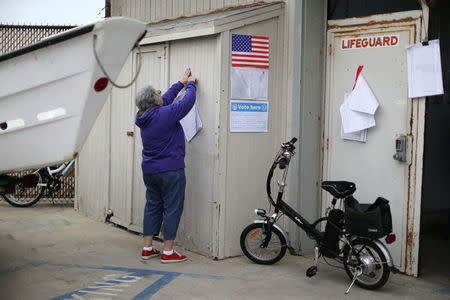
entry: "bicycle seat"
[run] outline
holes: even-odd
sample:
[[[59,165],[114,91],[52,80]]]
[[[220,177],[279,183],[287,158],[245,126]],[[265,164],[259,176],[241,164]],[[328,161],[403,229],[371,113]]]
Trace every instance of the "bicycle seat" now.
[[[355,183],[351,182],[343,181],[323,181],[321,184],[321,188],[325,190],[334,196],[334,197],[339,199],[348,197],[354,193],[356,189],[356,187]]]

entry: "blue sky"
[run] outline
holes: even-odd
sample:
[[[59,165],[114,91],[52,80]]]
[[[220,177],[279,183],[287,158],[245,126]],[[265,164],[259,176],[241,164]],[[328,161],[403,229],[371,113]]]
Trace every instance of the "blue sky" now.
[[[0,0],[0,24],[7,24],[34,25],[80,25],[92,23],[104,17],[104,9],[105,0]]]

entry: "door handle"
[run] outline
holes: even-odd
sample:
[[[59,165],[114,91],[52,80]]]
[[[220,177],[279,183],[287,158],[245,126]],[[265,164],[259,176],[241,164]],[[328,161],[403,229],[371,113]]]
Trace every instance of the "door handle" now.
[[[407,135],[403,135],[396,138],[395,143],[395,152],[392,159],[402,162],[409,164],[407,165],[411,164],[411,142],[412,138],[411,137]]]

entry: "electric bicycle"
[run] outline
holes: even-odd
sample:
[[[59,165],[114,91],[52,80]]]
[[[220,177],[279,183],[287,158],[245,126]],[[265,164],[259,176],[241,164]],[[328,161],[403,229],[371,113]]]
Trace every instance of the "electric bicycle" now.
[[[255,213],[261,217],[245,228],[240,237],[240,243],[243,253],[251,260],[256,263],[269,265],[278,262],[285,254],[289,246],[288,237],[284,230],[276,223],[284,214],[309,235],[307,236],[316,242],[314,257],[315,264],[306,271],[308,278],[316,275],[318,268],[318,262],[320,257],[331,259],[342,263],[347,274],[352,282],[344,294],[347,294],[354,284],[366,289],[376,289],[382,287],[387,281],[391,272],[395,273],[399,272],[395,267],[389,251],[379,239],[384,236],[387,244],[395,242],[395,234],[392,234],[392,219],[388,200],[380,197],[372,204],[360,204],[353,196],[357,186],[352,182],[342,181],[323,181],[320,187],[332,195],[333,199],[325,217],[320,218],[311,224],[283,200],[283,195],[290,162],[295,153],[295,143],[298,139],[294,138],[290,141],[282,144],[269,171],[266,183],[266,188],[269,202],[273,208],[273,213],[268,213],[263,209],[255,209]],[[283,171],[281,179],[278,183],[279,191],[275,202],[271,195],[271,183],[274,172],[278,166]],[[326,222],[324,232],[317,228],[322,222]],[[344,204],[344,210],[340,208]]]

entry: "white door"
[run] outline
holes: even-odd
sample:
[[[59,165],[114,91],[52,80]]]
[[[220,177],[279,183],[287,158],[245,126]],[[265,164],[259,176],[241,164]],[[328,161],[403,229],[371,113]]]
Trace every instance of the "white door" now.
[[[130,119],[133,111],[129,100],[132,96],[132,92],[131,88],[120,89],[114,87],[111,92],[110,131],[110,139],[111,143],[110,150],[110,157],[109,161],[110,165],[109,190],[109,203],[108,208],[112,211],[113,215],[109,221],[127,227],[129,223],[130,195],[130,188],[126,180],[131,176],[130,162],[132,158],[130,139],[128,135]],[[130,82],[132,78],[132,66],[133,56],[130,54],[116,82],[119,84],[126,84]]]
[[[329,21],[327,36],[327,65],[325,107],[323,180],[343,180],[355,182],[357,189],[354,197],[361,203],[372,203],[379,195],[390,201],[393,223],[393,229],[398,241],[388,246],[396,266],[402,271],[411,272],[406,266],[415,262],[411,260],[411,243],[418,242],[418,228],[414,237],[414,229],[410,222],[418,212],[413,209],[420,201],[421,172],[424,105],[423,99],[409,99],[407,93],[407,70],[405,46],[419,41],[421,28],[420,11],[407,12],[333,21]],[[366,143],[341,139],[341,122],[340,107],[344,98],[344,91],[353,89],[357,68],[364,65],[362,73],[380,104],[375,116],[377,126],[368,130]],[[400,162],[392,158],[395,151],[395,139],[403,135],[409,140],[408,146],[409,162]],[[331,198],[328,193],[322,192],[322,212],[329,205]]]
[[[157,89],[165,91],[167,87],[167,57],[168,49],[163,45],[142,46],[142,63],[140,73],[133,90],[134,90],[132,101],[133,108],[131,128],[133,128],[134,133],[133,138],[133,155],[134,159],[131,166],[133,170],[130,180],[130,186],[132,187],[130,213],[130,226],[127,227],[138,232],[142,232],[143,215],[145,203],[145,195],[146,189],[143,181],[141,165],[142,159],[142,143],[139,128],[134,125],[134,120],[137,109],[134,102],[135,96],[139,90],[145,86],[150,85]],[[136,57],[134,65],[136,70],[139,61]]]
[[[139,129],[134,123],[137,110],[134,99],[137,91],[144,86],[150,84],[159,89],[166,86],[165,72],[166,68],[164,63],[165,53],[165,46],[145,46],[141,47],[142,64],[135,84],[131,87],[123,89],[114,88],[111,94],[112,99],[111,112],[111,149],[110,166],[111,172],[109,188],[110,192],[109,207],[113,213],[110,221],[135,231],[142,232],[142,221],[145,202],[145,187],[143,183],[141,167],[142,156],[142,144]],[[139,63],[138,55],[135,50],[128,59],[117,80],[117,84],[126,84],[132,80],[137,71]]]

